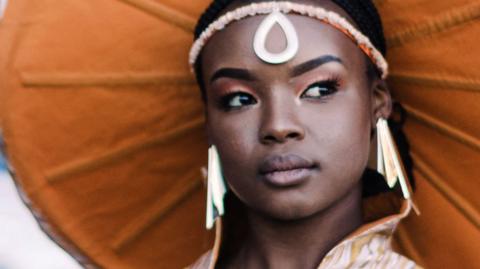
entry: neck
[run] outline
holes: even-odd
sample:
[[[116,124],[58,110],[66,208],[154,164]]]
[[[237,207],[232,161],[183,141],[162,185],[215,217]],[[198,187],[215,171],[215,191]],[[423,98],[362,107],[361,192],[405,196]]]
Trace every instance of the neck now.
[[[247,211],[249,231],[248,235],[240,250],[230,265],[235,268],[317,268],[324,256],[338,243],[362,224],[361,195],[361,185],[359,185],[330,207],[310,217],[293,221],[285,221],[273,219],[252,211]]]

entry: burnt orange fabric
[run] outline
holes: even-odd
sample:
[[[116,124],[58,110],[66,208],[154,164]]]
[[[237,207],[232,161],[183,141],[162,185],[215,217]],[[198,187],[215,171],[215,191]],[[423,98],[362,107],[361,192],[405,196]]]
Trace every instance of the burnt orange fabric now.
[[[423,1],[413,0],[376,1],[384,23],[389,50],[388,57],[391,68],[391,75],[389,81],[394,97],[404,105],[409,115],[405,128],[410,143],[414,161],[417,183],[416,200],[423,214],[419,217],[411,216],[402,225],[398,234],[398,241],[410,257],[429,268],[478,268],[480,248],[480,197],[478,193],[480,189],[480,105],[480,50],[475,48],[480,40],[480,1],[458,0]]]
[[[201,8],[189,3],[180,4],[176,1],[128,1],[94,0],[88,1],[16,0],[10,2],[0,32],[2,63],[7,68],[0,71],[6,85],[2,89],[4,118],[2,123],[8,158],[15,170],[15,178],[30,200],[32,208],[50,225],[46,228],[69,250],[86,263],[92,263],[104,268],[178,268],[190,263],[210,246],[210,236],[204,229],[204,197],[200,167],[206,163],[206,147],[203,128],[203,110],[197,87],[187,67],[187,54],[192,38],[191,30],[163,18],[162,7],[167,6],[188,14],[188,18],[196,17]]]
[[[85,263],[107,268],[179,268],[191,263],[212,245],[212,235],[204,231],[204,193],[199,169],[205,164],[206,150],[203,127],[203,112],[197,87],[187,65],[187,54],[192,41],[192,30],[196,19],[209,1],[137,0],[93,0],[71,1],[41,0],[14,0],[9,3],[4,20],[0,22],[0,97],[2,126],[8,157],[18,182],[47,230],[64,246]],[[480,91],[480,51],[477,47],[480,40],[480,0],[376,0],[383,19],[389,47],[388,59],[391,67],[389,83],[395,98],[405,105],[409,115],[405,128],[410,141],[416,168],[417,189],[416,200],[422,212],[420,218],[412,214],[399,229],[396,244],[405,254],[427,268],[474,268],[479,265],[480,241],[480,169]]]

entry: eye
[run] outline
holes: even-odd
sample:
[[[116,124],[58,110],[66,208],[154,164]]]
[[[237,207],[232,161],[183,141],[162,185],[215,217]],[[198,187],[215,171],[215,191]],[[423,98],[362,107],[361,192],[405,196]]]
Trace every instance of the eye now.
[[[316,99],[320,99],[332,94],[338,91],[338,84],[339,84],[337,80],[329,80],[325,81],[322,81],[316,82],[308,86],[306,90],[302,93],[301,97]]]
[[[249,94],[241,92],[237,92],[237,93],[230,94],[222,98],[221,101],[222,107],[226,109],[226,110],[237,109],[246,106],[252,105],[257,103],[257,102],[253,96]]]

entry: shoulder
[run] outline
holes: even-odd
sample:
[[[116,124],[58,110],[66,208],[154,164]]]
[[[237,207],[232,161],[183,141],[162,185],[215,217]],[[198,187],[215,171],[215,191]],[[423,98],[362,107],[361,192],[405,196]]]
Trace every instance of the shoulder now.
[[[355,261],[355,263],[362,262],[367,265],[365,268],[378,268],[385,267],[383,268],[402,269],[424,269],[421,267],[412,260],[400,254],[393,251],[388,251],[386,253],[365,259],[359,259],[359,261]]]
[[[357,249],[353,248],[344,251],[340,253],[336,253],[335,256],[324,259],[318,269],[327,269],[350,268],[362,268],[367,269],[380,268],[403,269],[423,269],[418,264],[406,257],[390,250],[383,252],[378,252],[367,249]]]
[[[191,269],[208,269],[210,266],[212,255],[212,254],[211,250],[202,255],[197,261],[188,267],[186,268]]]

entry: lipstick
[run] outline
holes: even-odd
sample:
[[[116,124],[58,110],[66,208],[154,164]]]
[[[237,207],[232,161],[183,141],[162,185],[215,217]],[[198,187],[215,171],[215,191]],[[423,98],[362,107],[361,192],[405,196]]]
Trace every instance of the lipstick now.
[[[280,187],[288,187],[301,184],[307,180],[315,171],[317,167],[315,163],[295,154],[288,154],[284,155],[273,155],[269,156],[263,161],[259,167],[259,174],[264,181],[273,186]]]

